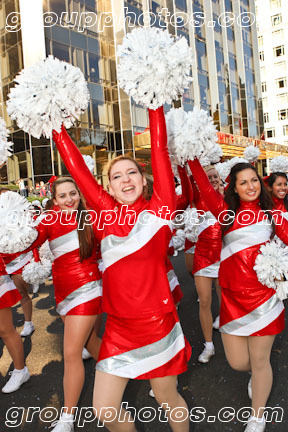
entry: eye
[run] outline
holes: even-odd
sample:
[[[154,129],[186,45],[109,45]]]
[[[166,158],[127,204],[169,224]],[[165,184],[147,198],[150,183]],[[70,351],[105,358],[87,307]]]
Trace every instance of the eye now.
[[[114,180],[119,178],[121,176],[117,174],[118,175],[115,175],[111,178]]]
[[[131,170],[129,170],[128,174],[133,174],[137,173],[137,171],[133,169]]]

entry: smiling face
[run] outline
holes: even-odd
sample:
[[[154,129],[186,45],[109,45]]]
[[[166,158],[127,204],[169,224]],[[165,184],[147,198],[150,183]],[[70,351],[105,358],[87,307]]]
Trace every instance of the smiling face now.
[[[70,182],[66,181],[56,186],[55,197],[53,200],[54,205],[55,205],[59,206],[60,210],[64,210],[70,213],[73,211],[78,209],[80,201],[80,196],[78,191],[74,183],[69,181]]]
[[[123,159],[116,162],[112,167],[110,171],[109,180],[109,190],[111,195],[120,203],[130,205],[134,203],[143,193],[143,187],[147,184],[146,179],[139,171],[136,165],[133,161],[128,159],[127,160]]]
[[[216,169],[214,168],[210,168],[206,173],[210,183],[213,186],[214,190],[219,190],[220,182],[220,178],[218,173]]]
[[[236,178],[235,191],[239,196],[242,201],[246,201],[248,202],[253,201],[259,197],[261,192],[261,184],[257,175],[253,169],[247,168],[237,173]]]
[[[287,178],[282,176],[278,176],[271,187],[268,188],[272,194],[272,196],[273,196],[279,199],[284,199],[287,193]]]

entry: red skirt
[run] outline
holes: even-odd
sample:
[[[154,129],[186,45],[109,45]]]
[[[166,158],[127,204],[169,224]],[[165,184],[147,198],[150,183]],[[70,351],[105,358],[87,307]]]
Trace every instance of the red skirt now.
[[[18,303],[21,299],[21,296],[16,287],[14,283],[8,275],[3,275],[5,276],[0,276],[0,309],[3,309],[11,307]]]
[[[284,307],[283,302],[276,297],[275,290],[264,286],[253,289],[244,289],[233,290],[221,287],[220,327],[219,330],[224,333],[239,336],[258,336],[275,335],[281,333],[284,329],[285,325],[284,316]]]
[[[117,376],[134,379],[149,379],[175,375],[179,375],[187,370],[187,363],[191,355],[192,349],[184,336],[181,328],[176,310],[172,312],[164,315],[153,316],[150,318],[130,319],[120,318],[108,315],[107,320],[96,369]]]

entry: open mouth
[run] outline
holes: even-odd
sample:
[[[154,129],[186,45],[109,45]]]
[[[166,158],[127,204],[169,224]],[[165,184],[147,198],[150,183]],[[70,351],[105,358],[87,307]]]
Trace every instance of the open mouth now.
[[[124,188],[123,187],[122,192],[126,192],[124,193],[129,192],[136,190],[135,189],[135,187],[133,186],[129,186]]]

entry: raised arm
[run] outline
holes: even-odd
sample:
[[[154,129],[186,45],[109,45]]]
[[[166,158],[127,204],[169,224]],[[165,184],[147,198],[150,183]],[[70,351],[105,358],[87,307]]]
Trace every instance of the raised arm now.
[[[69,172],[76,182],[88,203],[94,210],[99,211],[103,209],[110,210],[115,207],[115,201],[97,182],[89,170],[80,152],[68,134],[64,126],[63,125],[60,134],[53,130],[53,139],[55,142],[62,159]]]
[[[174,181],[170,160],[167,147],[167,136],[165,119],[163,106],[155,110],[149,110],[150,131],[151,137],[151,155],[152,169],[154,181],[153,186],[153,194],[151,200],[151,204],[152,204],[159,209],[163,206],[167,206],[170,211],[174,212],[176,208],[176,203]]]
[[[185,210],[188,206],[193,200],[193,193],[192,186],[186,171],[185,167],[177,166],[179,167],[177,167],[180,179],[182,190],[182,194],[176,196],[176,209],[179,210]]]
[[[191,170],[193,177],[196,182],[200,192],[201,197],[205,202],[208,208],[214,216],[218,219],[220,214],[224,211],[227,210],[227,206],[224,200],[220,194],[216,192],[210,183],[207,176],[200,163],[198,159],[192,161],[188,161],[189,166]],[[221,217],[219,221],[221,222]]]

